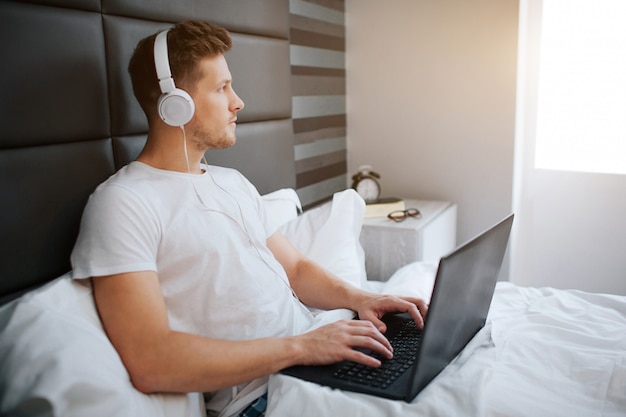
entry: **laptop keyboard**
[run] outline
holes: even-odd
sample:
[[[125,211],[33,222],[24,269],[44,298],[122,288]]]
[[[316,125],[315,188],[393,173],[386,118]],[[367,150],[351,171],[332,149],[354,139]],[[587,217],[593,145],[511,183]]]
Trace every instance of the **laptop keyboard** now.
[[[411,367],[415,360],[417,349],[419,345],[421,337],[421,330],[417,328],[413,320],[406,320],[398,333],[394,337],[389,340],[394,350],[394,358],[387,360],[375,352],[370,355],[382,361],[381,367],[375,368],[349,361],[344,362],[334,374],[336,378],[378,388],[385,388],[390,385],[408,369]]]

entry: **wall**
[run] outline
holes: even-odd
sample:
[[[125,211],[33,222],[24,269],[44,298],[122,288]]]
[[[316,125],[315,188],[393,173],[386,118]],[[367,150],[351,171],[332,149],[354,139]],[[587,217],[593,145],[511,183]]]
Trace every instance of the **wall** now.
[[[346,158],[345,53],[344,0],[289,0],[290,24],[292,97],[292,113],[295,142],[294,153],[296,168],[296,190],[305,208],[325,200],[335,192],[346,188]]]
[[[346,48],[348,147],[348,173],[354,173],[360,164],[371,164],[382,176],[383,195],[448,200],[458,203],[458,241],[464,241],[511,212],[512,199],[518,0],[437,0],[394,0],[387,2],[372,0],[346,0]]]

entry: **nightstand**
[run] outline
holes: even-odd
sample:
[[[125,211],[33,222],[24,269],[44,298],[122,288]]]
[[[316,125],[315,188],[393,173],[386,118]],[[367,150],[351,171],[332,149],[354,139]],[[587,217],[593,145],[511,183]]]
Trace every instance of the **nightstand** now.
[[[401,222],[396,222],[385,217],[376,217],[364,219],[360,240],[364,250],[367,275],[369,280],[386,281],[398,269],[412,262],[421,261],[437,261],[456,247],[456,231],[457,205],[450,202],[404,199],[406,208],[417,208],[423,215],[419,218],[408,218]]]

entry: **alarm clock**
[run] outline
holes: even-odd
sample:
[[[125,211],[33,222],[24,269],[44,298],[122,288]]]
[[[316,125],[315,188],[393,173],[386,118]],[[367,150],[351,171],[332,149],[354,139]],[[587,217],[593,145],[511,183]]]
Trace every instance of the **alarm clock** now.
[[[352,177],[353,182],[351,187],[356,190],[359,195],[364,199],[366,203],[371,203],[375,202],[379,199],[381,190],[377,179],[379,179],[380,175],[372,170],[372,167],[368,165],[359,166],[359,172]]]

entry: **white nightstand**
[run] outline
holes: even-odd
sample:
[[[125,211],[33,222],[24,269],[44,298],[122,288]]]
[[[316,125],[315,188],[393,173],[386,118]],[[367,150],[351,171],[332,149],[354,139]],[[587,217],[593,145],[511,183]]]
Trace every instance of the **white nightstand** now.
[[[385,217],[365,218],[361,232],[360,241],[364,250],[367,275],[369,280],[386,281],[397,270],[401,267],[415,261],[438,261],[441,257],[454,249],[456,245],[456,229],[457,205],[450,202],[404,199],[406,208],[418,208],[423,215],[419,218],[408,218],[398,223]]]

